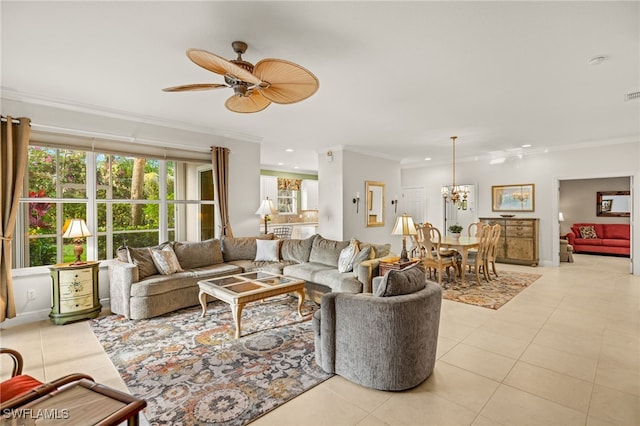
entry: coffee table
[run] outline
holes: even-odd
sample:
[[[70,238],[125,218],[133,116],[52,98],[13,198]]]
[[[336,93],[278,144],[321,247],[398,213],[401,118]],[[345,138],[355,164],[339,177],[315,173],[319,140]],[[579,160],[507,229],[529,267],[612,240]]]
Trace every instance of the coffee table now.
[[[305,298],[304,287],[306,282],[300,279],[267,272],[258,271],[231,275],[199,281],[198,284],[200,289],[199,298],[202,309],[201,318],[205,316],[207,306],[206,295],[212,296],[230,305],[236,329],[235,338],[239,338],[241,334],[241,316],[244,306],[248,303],[287,293],[295,293],[298,297],[298,313],[302,318],[301,307]]]

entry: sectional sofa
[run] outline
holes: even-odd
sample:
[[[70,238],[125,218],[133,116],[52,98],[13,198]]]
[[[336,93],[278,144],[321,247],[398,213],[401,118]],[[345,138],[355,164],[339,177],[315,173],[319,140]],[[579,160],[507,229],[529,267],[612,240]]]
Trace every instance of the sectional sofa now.
[[[157,246],[140,248],[122,247],[118,249],[118,258],[109,262],[110,296],[110,307],[112,312],[130,319],[140,319],[153,317],[179,309],[199,304],[198,295],[199,291],[198,282],[205,279],[244,272],[267,271],[286,275],[305,280],[307,297],[319,303],[322,295],[328,292],[341,292],[354,293],[371,292],[372,280],[377,274],[380,259],[390,255],[390,244],[373,244],[356,242],[361,250],[356,257],[351,271],[341,273],[338,266],[341,253],[356,241],[339,241],[326,239],[319,235],[304,239],[276,240],[272,233],[259,237],[248,237],[212,239],[200,242],[168,242]],[[173,251],[177,263],[173,269],[165,270],[167,265],[161,264],[159,269],[157,259],[160,254]]]

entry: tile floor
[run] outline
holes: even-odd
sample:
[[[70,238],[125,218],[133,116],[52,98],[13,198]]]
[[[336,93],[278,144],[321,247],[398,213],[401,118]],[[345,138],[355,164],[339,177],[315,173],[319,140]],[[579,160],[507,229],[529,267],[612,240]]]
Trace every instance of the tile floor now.
[[[437,362],[434,374],[420,386],[404,392],[382,392],[361,387],[336,376],[255,421],[255,425],[584,425],[640,425],[640,277],[629,275],[629,259],[574,254],[576,263],[562,263],[560,267],[533,268],[510,265],[498,265],[503,269],[542,273],[542,278],[497,311],[443,300]],[[26,373],[46,381],[71,372],[86,372],[103,384],[126,391],[126,387],[85,321],[61,327],[42,321],[0,331],[1,346],[17,348],[25,357]]]

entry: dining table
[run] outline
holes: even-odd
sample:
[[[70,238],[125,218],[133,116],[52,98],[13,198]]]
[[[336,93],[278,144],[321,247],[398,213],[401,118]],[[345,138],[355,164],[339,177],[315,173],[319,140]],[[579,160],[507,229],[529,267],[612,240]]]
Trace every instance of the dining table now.
[[[461,263],[460,277],[461,281],[461,286],[464,286],[465,282],[465,274],[467,263],[469,250],[479,248],[480,238],[476,237],[465,237],[461,236],[457,238],[447,235],[441,239],[441,248],[446,248],[455,249],[460,253],[462,258]]]

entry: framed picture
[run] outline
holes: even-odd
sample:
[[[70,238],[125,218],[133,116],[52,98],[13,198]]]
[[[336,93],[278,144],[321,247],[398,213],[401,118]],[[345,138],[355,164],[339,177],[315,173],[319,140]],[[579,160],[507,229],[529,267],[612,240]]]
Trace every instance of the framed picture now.
[[[526,212],[533,212],[535,208],[535,184],[519,184],[517,185],[508,185],[492,186],[492,211],[498,211],[511,212],[515,211]]]
[[[630,191],[605,191],[601,192],[597,192],[596,210],[597,216],[616,217],[630,217],[631,203]]]

